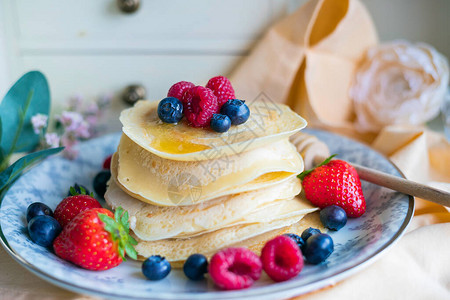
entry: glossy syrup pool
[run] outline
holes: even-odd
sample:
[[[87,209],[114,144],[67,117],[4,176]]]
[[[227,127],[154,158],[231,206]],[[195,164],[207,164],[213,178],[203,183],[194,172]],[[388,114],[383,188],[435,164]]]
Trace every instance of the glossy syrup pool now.
[[[162,122],[157,115],[156,109],[151,109],[148,113],[144,114],[142,119],[140,121],[140,125],[144,130],[145,134],[149,137],[151,147],[159,151],[172,154],[183,154],[197,152],[212,148],[210,146],[194,142],[205,135],[205,131],[211,131],[206,128],[195,128],[188,125],[185,119],[176,124],[170,124]]]

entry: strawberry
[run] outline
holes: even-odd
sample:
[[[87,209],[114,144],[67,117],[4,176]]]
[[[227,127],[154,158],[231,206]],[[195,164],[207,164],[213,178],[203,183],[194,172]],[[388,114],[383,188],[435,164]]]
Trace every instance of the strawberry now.
[[[133,259],[137,259],[137,254],[133,246],[137,244],[136,240],[129,235],[128,213],[119,207],[116,211],[114,215],[108,210],[103,208],[96,208],[81,212],[66,226],[58,237],[53,241],[53,248],[57,256],[63,259],[71,262],[83,268],[91,270],[106,270],[114,267],[120,264],[125,258],[125,253]]]
[[[100,203],[94,198],[92,192],[90,195],[86,195],[86,191],[82,186],[80,189],[81,193],[77,192],[74,187],[70,187],[70,192],[71,196],[64,198],[58,205],[55,210],[54,214],[54,218],[59,222],[62,227],[64,227],[77,215],[81,212],[89,209],[96,208],[101,208]]]
[[[365,213],[366,205],[363,193],[359,177],[355,169],[345,161],[339,160],[331,160],[336,155],[333,155],[320,164],[316,168],[302,172],[298,177],[302,180],[302,185],[307,199],[313,204],[321,208],[333,205],[337,205],[344,209],[348,217],[358,217]]]

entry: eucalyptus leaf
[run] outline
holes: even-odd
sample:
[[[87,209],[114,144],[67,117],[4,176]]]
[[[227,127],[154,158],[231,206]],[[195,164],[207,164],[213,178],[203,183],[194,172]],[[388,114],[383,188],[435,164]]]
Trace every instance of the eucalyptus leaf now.
[[[0,144],[1,146],[2,134],[2,120],[0,116]]]
[[[50,95],[48,83],[44,75],[38,71],[31,71],[22,76],[11,88],[5,96],[0,104],[0,119],[2,120],[1,139],[0,145],[3,150],[4,158],[15,152],[24,152],[34,150],[39,143],[39,136],[34,133],[31,121],[31,117],[39,113],[45,115],[49,115],[50,105]]]
[[[6,163],[4,162],[5,160],[5,154],[3,150],[0,146],[0,173],[2,170],[2,163]],[[0,117],[0,144],[1,145],[2,128],[2,121]]]
[[[55,154],[63,150],[65,147],[55,148],[47,149],[32,153],[25,156],[19,159],[14,163],[2,172],[0,174],[0,192],[4,189],[11,183],[20,176],[25,169],[41,161],[45,158],[53,154]]]

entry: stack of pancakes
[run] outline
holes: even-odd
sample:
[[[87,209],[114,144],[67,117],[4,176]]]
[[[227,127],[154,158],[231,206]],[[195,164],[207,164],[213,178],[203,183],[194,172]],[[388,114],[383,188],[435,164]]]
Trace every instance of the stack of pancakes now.
[[[299,233],[305,226],[301,220],[307,214],[317,209],[300,196],[301,184],[297,176],[303,169],[303,159],[289,140],[290,136],[306,126],[306,122],[286,106],[259,101],[250,104],[251,118],[245,123],[231,128],[228,132],[221,134],[208,129],[192,128],[182,121],[178,124],[165,124],[160,121],[157,114],[157,102],[140,101],[133,107],[122,112],[120,119],[123,125],[123,133],[117,151],[113,156],[111,167],[112,176],[104,198],[112,208],[121,207],[128,211],[130,218],[130,229],[138,241],[136,249],[141,258],[157,255],[165,256],[174,266],[180,266],[191,254],[201,253],[209,257],[220,249],[232,246],[245,246],[258,253],[267,240],[277,235],[287,232]]]

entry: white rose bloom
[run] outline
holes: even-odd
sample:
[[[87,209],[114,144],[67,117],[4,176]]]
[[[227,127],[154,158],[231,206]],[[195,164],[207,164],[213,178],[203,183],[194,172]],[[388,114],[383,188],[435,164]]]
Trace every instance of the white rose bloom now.
[[[376,46],[368,50],[362,63],[356,72],[355,82],[350,90],[350,95],[354,101],[358,130],[377,132],[385,126],[393,124],[404,124],[417,125],[422,124],[436,116],[447,88],[449,77],[449,68],[446,58],[429,45],[423,44],[414,45],[403,41],[397,41],[392,43]]]

